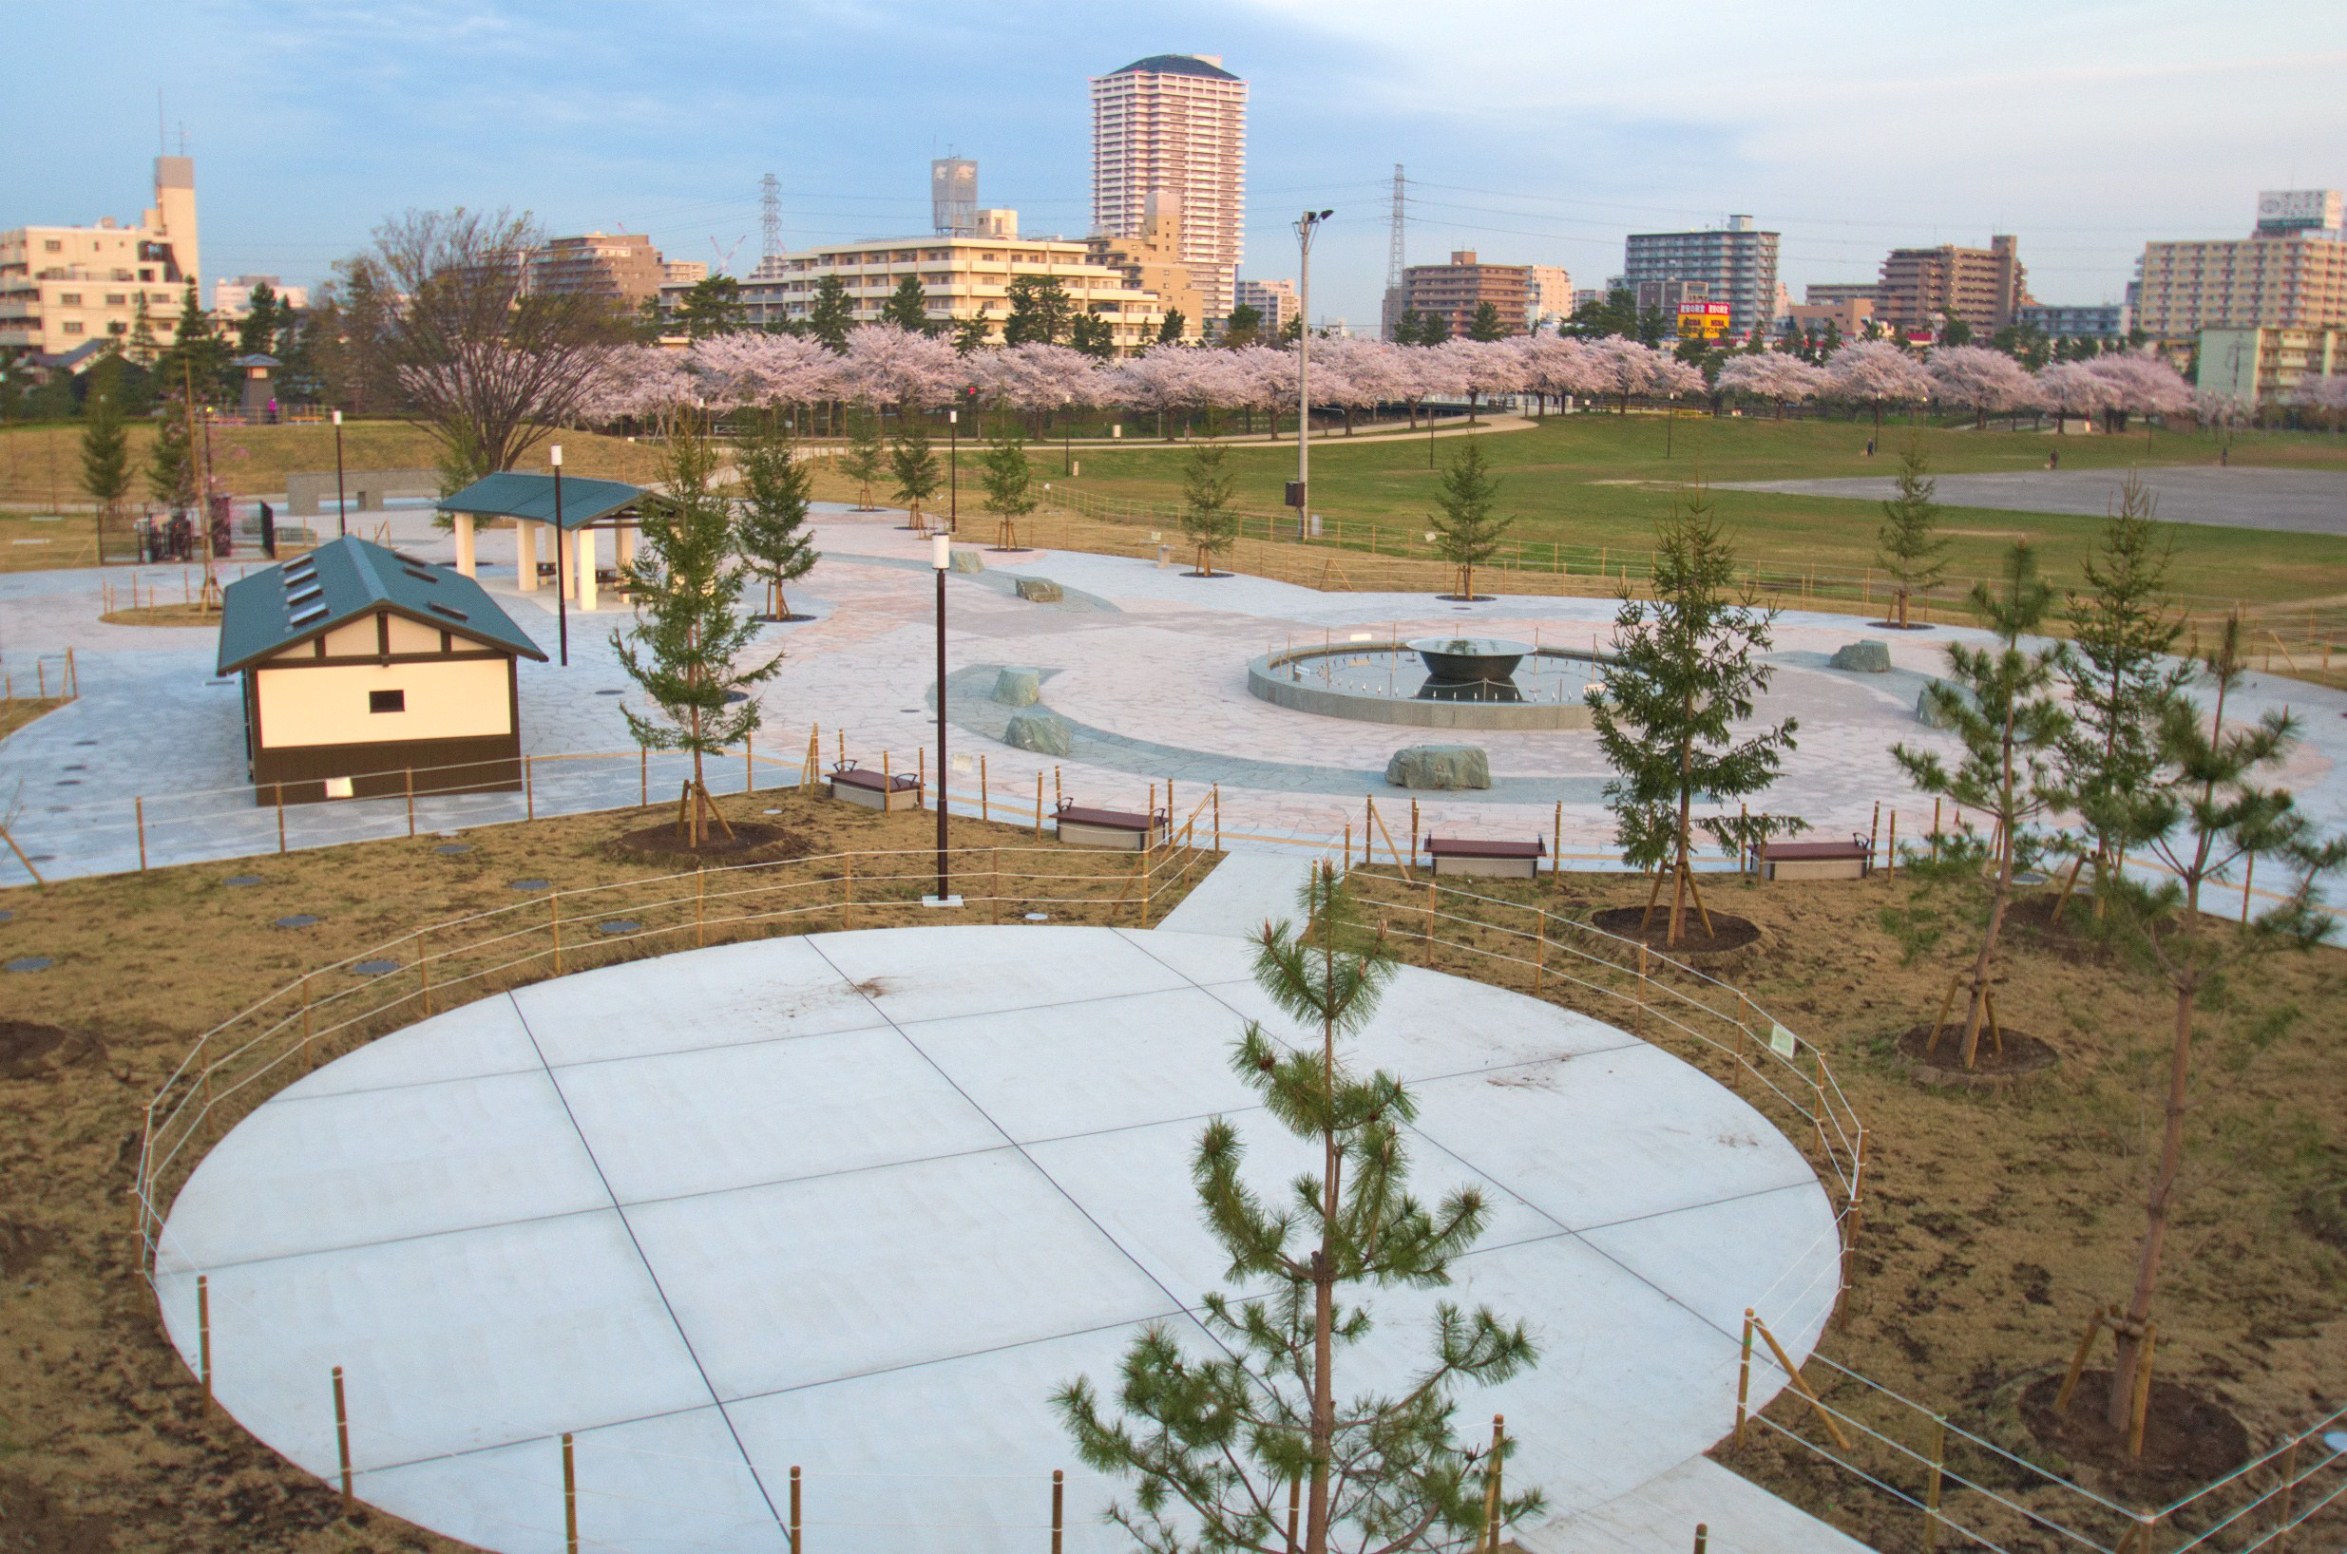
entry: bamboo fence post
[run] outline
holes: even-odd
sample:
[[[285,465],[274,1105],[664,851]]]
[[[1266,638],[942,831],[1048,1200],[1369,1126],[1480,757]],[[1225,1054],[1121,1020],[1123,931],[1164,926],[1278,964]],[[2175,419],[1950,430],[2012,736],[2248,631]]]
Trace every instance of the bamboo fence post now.
[[[1411,800],[1410,817],[1410,835],[1411,845],[1410,854],[1414,863],[1419,849],[1419,837],[1420,819],[1419,804],[1413,795]]]
[[[214,1401],[214,1392],[208,1284],[208,1276],[199,1273],[197,1280],[197,1295],[199,1338],[199,1361],[200,1377],[205,1404],[209,1407]]]
[[[563,1554],[580,1554],[580,1473],[568,1430],[563,1430]]]
[[[1926,1554],[1936,1554],[1945,1452],[1945,1417],[1935,1414],[1930,1467],[1926,1501],[1923,1548]]]
[[[788,1541],[790,1554],[803,1554],[801,1506],[801,1490],[802,1476],[800,1466],[795,1464],[790,1467],[788,1504],[789,1512]]]
[[[745,781],[745,794],[753,793],[755,789],[754,746],[754,730],[745,730],[744,737]]]
[[[1051,1525],[1050,1546],[1051,1554],[1062,1554],[1064,1521],[1064,1470],[1055,1469],[1052,1474],[1051,1485]]]
[[[1041,840],[1043,833],[1043,774],[1039,767],[1036,776],[1036,792],[1034,818],[1034,835],[1037,840]]]
[[[1217,781],[1210,789],[1212,804],[1214,842],[1215,850],[1219,853],[1222,849],[1219,795],[1219,784]]]
[[[1352,838],[1352,825],[1349,819],[1345,823],[1343,838],[1343,851],[1342,856],[1344,868],[1349,871],[1352,865],[1350,849]]]
[[[1504,1442],[1504,1415],[1494,1413],[1492,1427],[1492,1442],[1487,1461],[1484,1501],[1484,1530],[1480,1541],[1490,1554],[1499,1554],[1500,1540],[1500,1509],[1502,1501],[1503,1475],[1502,1453]]]
[[[1302,1492],[1302,1479],[1291,1480],[1286,1533],[1287,1554],[1295,1554],[1300,1547],[1298,1540]]]
[[[1885,854],[1886,877],[1895,879],[1897,864],[1897,840],[1898,818],[1895,807],[1889,815],[1888,844]]]
[[[282,856],[288,852],[283,787],[283,783],[279,782],[273,785],[273,791],[278,844],[277,851]]]
[[[558,976],[562,971],[561,923],[559,913],[559,891],[550,890],[549,897],[551,939],[554,970]]]
[[[407,832],[409,838],[413,839],[416,834],[414,770],[412,764],[404,769],[404,792],[406,808]]]
[[[525,821],[534,822],[535,817],[534,794],[534,757],[524,754],[523,761],[525,784]]]
[[[1430,948],[1434,941],[1434,929],[1436,909],[1436,885],[1431,875],[1427,884],[1425,915],[1425,939]]]
[[[1740,1447],[1743,1441],[1748,1409],[1748,1404],[1753,1332],[1755,1317],[1753,1308],[1746,1308],[1744,1313],[1732,1445]]]
[[[1553,828],[1551,873],[1553,878],[1561,868],[1562,847],[1561,841],[1562,805],[1561,800],[1555,805]]]
[[[148,868],[148,856],[143,815],[143,796],[136,796],[134,800],[134,817],[136,828],[140,871],[145,872]]]
[[[353,1508],[353,1474],[343,1368],[335,1365],[331,1371],[333,1402],[340,1474],[340,1493],[342,1514],[349,1516]]]
[[[1935,796],[1930,849],[1931,861],[1936,864],[1939,858],[1940,842],[1942,826],[1942,800]]]
[[[639,777],[640,799],[639,807],[649,807],[648,788],[648,747],[639,747]]]
[[[1793,1385],[1811,1405],[1827,1432],[1845,1453],[1852,1450],[1852,1444],[1837,1422],[1764,1322],[1754,1319],[1754,1325]]]
[[[1874,802],[1869,835],[1868,850],[1870,861],[1875,855],[1879,840],[1882,815],[1882,805],[1879,800]]]
[[[981,822],[986,823],[990,822],[990,802],[988,769],[986,755],[981,754],[979,764],[981,811]]]
[[[1708,1525],[1704,1523],[1698,1523],[1695,1530],[1693,1548],[1693,1554],[1707,1554],[1708,1542]]]
[[[1536,945],[1534,991],[1537,995],[1544,990],[1544,970],[1546,942],[1546,913],[1535,908],[1536,926]]]

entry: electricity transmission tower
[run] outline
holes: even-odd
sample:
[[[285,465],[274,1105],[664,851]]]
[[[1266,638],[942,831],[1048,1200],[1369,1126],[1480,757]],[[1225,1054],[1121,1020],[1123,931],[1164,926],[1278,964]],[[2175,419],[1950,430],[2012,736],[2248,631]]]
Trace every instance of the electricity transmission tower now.
[[[779,181],[776,175],[770,172],[761,178],[762,232],[762,259],[769,260],[779,257],[783,250]]]
[[[1405,260],[1406,199],[1403,164],[1395,164],[1393,180],[1388,275],[1382,308],[1381,333],[1388,340],[1393,338],[1402,313]]]

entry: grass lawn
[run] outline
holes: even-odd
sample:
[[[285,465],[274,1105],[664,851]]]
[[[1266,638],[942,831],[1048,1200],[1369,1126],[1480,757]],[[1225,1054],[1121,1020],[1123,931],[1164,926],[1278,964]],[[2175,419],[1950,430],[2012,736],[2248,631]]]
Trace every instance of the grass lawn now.
[[[130,1188],[145,1105],[200,1033],[296,978],[424,926],[524,902],[533,924],[547,897],[510,888],[515,879],[546,879],[557,889],[676,876],[680,860],[618,849],[616,837],[670,817],[657,807],[465,831],[466,852],[444,855],[432,836],[58,883],[6,892],[0,958],[51,956],[48,970],[7,975],[0,1015],[0,1271],[0,1549],[34,1551],[171,1550],[355,1554],[360,1549],[457,1554],[461,1546],[374,1515],[342,1524],[334,1493],[204,1407],[199,1386],[164,1340],[139,1268],[137,1224]],[[838,928],[841,867],[824,855],[857,851],[855,895],[854,928],[936,921],[916,900],[930,887],[934,815],[878,812],[789,794],[721,798],[731,822],[781,828],[769,856],[808,858],[777,872],[803,881],[822,911],[752,930],[752,934]],[[1137,923],[1135,900],[1113,900],[1132,875],[1132,856],[1061,848],[1016,826],[955,820],[969,921],[988,921],[989,849],[999,847],[1004,892],[1003,921],[1042,904],[1057,922]],[[577,918],[566,969],[692,945],[691,933],[606,940]],[[1159,873],[1151,918],[1178,903],[1193,874]],[[227,1121],[303,1071],[289,1062],[249,1089]],[[341,970],[319,977],[320,994],[374,985]],[[492,987],[551,975],[543,959]],[[294,912],[321,919],[300,930],[272,926]],[[709,876],[712,925],[727,876]],[[1021,870],[1062,876],[1022,886],[1009,878]],[[229,889],[223,880],[249,872],[263,884]],[[421,1016],[410,1006],[384,1022],[385,1029]]]

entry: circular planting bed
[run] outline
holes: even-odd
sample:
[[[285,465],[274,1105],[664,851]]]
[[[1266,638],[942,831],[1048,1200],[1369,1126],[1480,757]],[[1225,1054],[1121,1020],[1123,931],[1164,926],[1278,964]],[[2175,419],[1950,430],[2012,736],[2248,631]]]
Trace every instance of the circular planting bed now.
[[[2001,1047],[1984,1028],[1980,1036],[1973,1066],[1967,1069],[1962,1060],[1964,1025],[1961,1013],[1942,1029],[1936,1049],[1926,1051],[1933,1030],[1929,1023],[1913,1025],[1897,1038],[1896,1048],[1917,1081],[1932,1087],[1993,1089],[2007,1087],[2030,1075],[2050,1069],[2060,1061],[2060,1051],[2036,1037],[2010,1029],[2003,1029]]]
[[[1677,945],[1668,945],[1668,905],[1660,904],[1650,912],[1640,906],[1609,908],[1593,913],[1589,923],[1603,933],[1646,944],[1649,948],[1696,969],[1710,971],[1738,962],[1747,950],[1766,942],[1766,931],[1749,919],[1717,911],[1709,913],[1710,931],[1706,932],[1703,916],[1689,908],[1684,919],[1682,937]]]
[[[719,828],[705,827],[700,848],[691,847],[687,833],[671,818],[619,835],[609,844],[614,852],[626,856],[722,859],[730,862],[769,861],[804,856],[810,851],[808,843],[796,832],[777,825],[740,821],[731,822],[731,833]]]
[[[2234,1471],[2249,1455],[2248,1431],[2229,1409],[2197,1388],[2158,1378],[2156,1359],[2140,1456],[2128,1453],[2127,1430],[2109,1425],[2104,1408],[2112,1374],[2108,1369],[2084,1371],[2065,1411],[2056,1414],[2053,1406],[2063,1379],[2061,1371],[2049,1372],[2023,1387],[2018,1404],[2020,1420],[2038,1441],[2062,1455],[2073,1474],[2083,1468],[2108,1477],[2113,1486],[2139,1498],[2161,1501],[2186,1493]]]

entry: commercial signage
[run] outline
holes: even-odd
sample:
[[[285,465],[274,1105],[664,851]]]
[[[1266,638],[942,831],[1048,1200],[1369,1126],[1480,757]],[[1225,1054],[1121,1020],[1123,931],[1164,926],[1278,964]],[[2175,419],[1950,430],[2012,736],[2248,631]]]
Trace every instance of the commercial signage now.
[[[1677,312],[1677,334],[1682,339],[1717,339],[1726,335],[1730,330],[1731,306],[1724,302],[1687,302],[1679,305]]]

